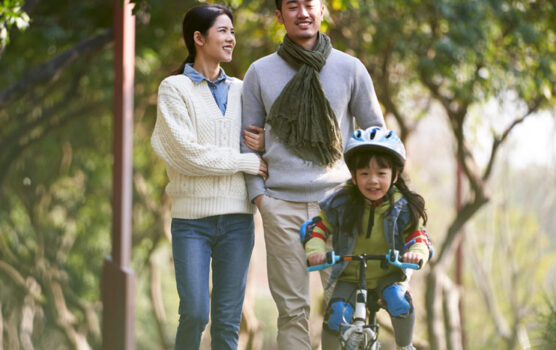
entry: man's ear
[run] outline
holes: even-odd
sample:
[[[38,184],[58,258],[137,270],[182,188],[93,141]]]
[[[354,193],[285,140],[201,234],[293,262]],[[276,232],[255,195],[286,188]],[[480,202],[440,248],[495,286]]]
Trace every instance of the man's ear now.
[[[205,42],[205,38],[204,37],[199,31],[195,31],[193,35],[194,43],[199,46],[203,46]]]
[[[284,21],[280,10],[276,9],[275,12],[275,14],[279,23],[283,25],[284,23]]]

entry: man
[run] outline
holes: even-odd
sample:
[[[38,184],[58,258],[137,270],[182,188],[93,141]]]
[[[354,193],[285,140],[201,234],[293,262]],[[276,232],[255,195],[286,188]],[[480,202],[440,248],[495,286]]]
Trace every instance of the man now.
[[[246,74],[243,87],[243,127],[246,138],[254,127],[264,128],[266,147],[263,156],[268,165],[268,178],[246,175],[249,195],[259,209],[263,221],[267,258],[267,266],[270,290],[279,312],[277,341],[280,350],[311,349],[308,322],[310,308],[308,276],[304,251],[299,239],[299,229],[302,223],[319,213],[318,201],[329,191],[349,178],[349,172],[341,159],[343,147],[354,131],[354,119],[359,127],[384,126],[383,116],[368,72],[359,60],[332,48],[328,37],[319,31],[325,8],[320,0],[275,0],[277,21],[284,26],[287,33],[278,51],[253,63]],[[243,153],[250,150],[243,144]]]

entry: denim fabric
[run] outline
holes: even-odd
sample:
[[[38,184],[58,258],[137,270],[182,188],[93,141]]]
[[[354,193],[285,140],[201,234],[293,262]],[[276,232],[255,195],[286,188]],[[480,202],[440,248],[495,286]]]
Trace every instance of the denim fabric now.
[[[171,219],[172,245],[178,293],[180,300],[179,310],[180,318],[176,338],[175,349],[199,349],[202,334],[208,322],[209,314],[209,265],[212,257],[212,268],[211,325],[211,349],[236,349],[249,263],[254,243],[254,229],[253,214],[229,214],[196,219]]]
[[[352,234],[346,233],[342,234],[341,229],[341,225],[344,220],[346,213],[346,204],[349,199],[348,191],[344,185],[322,200],[319,204],[328,221],[333,227],[333,232],[337,232],[332,237],[332,244],[335,252],[340,255],[349,255],[354,251],[357,233],[357,227],[354,227]],[[408,204],[406,199],[403,197],[395,202],[392,208],[385,216],[383,220],[384,230],[384,237],[390,248],[402,251],[404,242],[402,234],[403,230],[410,222],[410,214]],[[345,261],[334,265],[331,269],[330,279],[326,288],[332,285],[341,275],[349,263]],[[400,269],[400,275],[399,280],[402,281],[407,278],[405,269]]]

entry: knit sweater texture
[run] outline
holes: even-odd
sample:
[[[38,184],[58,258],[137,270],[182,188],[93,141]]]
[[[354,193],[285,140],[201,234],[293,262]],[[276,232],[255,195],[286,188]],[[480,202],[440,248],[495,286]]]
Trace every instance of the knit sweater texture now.
[[[300,202],[311,202],[321,200],[331,189],[349,179],[349,172],[342,158],[330,166],[321,166],[303,159],[290,149],[274,134],[270,125],[265,123],[265,119],[275,101],[284,87],[297,71],[278,55],[274,53],[254,62],[245,74],[242,98],[243,114],[242,123],[245,130],[250,124],[265,128],[265,151],[262,158],[267,162],[269,175],[265,182],[261,177],[246,175],[250,201],[262,194],[287,201]],[[365,67],[359,60],[333,48],[319,75],[323,89],[336,116],[341,133],[343,147],[354,131],[354,119],[358,127],[363,128],[374,126],[384,127],[384,120],[371,79]],[[241,152],[251,152],[243,143]]]
[[[195,83],[184,75],[173,75],[163,80],[159,87],[158,95],[157,118],[151,140],[152,147],[158,156],[165,162],[169,182],[165,189],[172,201],[171,213],[173,218],[194,219],[210,216],[237,213],[254,213],[254,208],[248,200],[243,172],[254,175],[258,173],[260,161],[255,153],[240,153],[241,122],[241,81],[233,78],[229,89],[227,109],[224,116],[216,103],[206,81]]]

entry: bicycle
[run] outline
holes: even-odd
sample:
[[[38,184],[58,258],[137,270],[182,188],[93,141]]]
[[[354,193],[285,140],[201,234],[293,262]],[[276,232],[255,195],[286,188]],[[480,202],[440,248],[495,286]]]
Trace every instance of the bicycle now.
[[[385,255],[370,255],[366,254],[354,255],[336,255],[333,251],[326,253],[325,263],[320,265],[315,265],[307,267],[307,271],[316,271],[324,269],[343,261],[359,261],[359,277],[358,286],[356,290],[356,301],[352,321],[346,320],[346,323],[340,326],[340,343],[343,350],[376,350],[380,349],[380,344],[378,340],[379,326],[377,322],[376,313],[383,307],[379,302],[379,298],[375,295],[369,304],[369,312],[368,323],[366,314],[367,306],[367,288],[366,277],[367,261],[372,260],[380,261],[384,264],[389,264],[400,268],[411,269],[419,269],[422,263],[418,264],[407,263],[399,261],[399,252],[396,250],[391,250]]]

